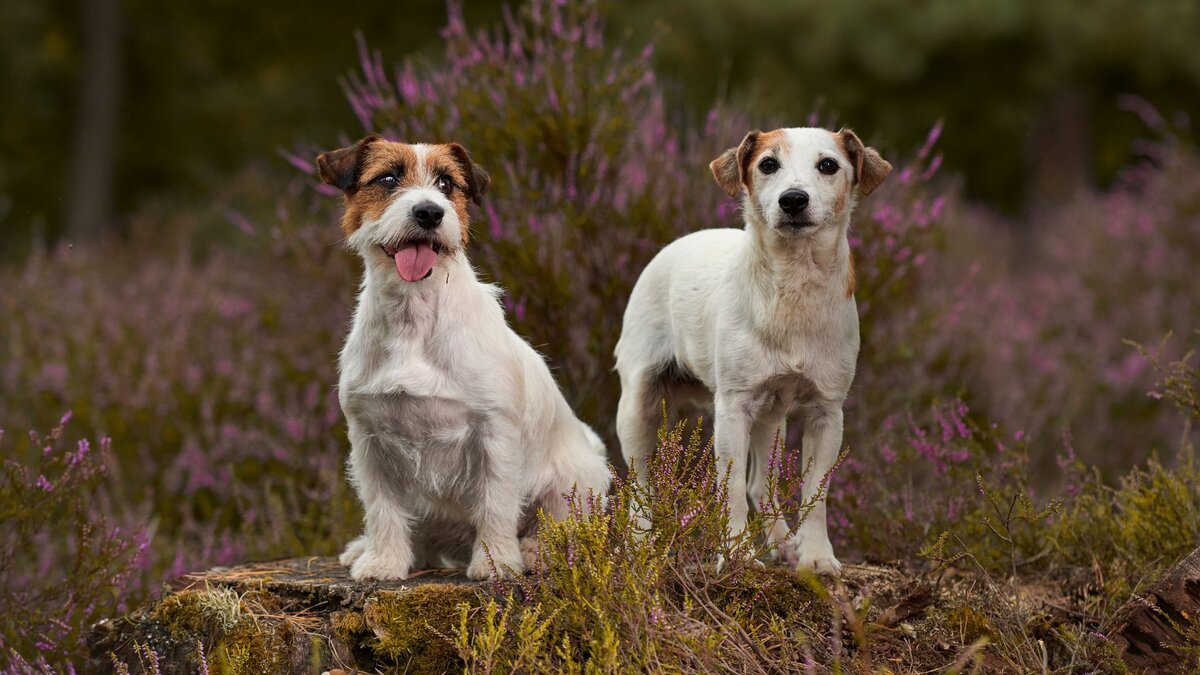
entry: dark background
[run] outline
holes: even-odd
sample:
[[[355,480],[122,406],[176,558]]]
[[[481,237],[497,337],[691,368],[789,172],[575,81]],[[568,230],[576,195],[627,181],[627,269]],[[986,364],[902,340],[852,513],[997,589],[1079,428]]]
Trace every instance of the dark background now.
[[[660,0],[618,3],[611,12],[609,32],[635,50],[657,31],[656,67],[673,95],[672,119],[685,126],[702,120],[710,101],[736,99],[742,109],[802,123],[814,109],[825,123],[848,121],[882,148],[911,150],[938,119],[946,121],[943,149],[949,171],[962,177],[967,197],[1011,214],[1033,209],[1083,185],[1105,186],[1128,161],[1145,126],[1121,105],[1125,94],[1137,94],[1186,131],[1186,114],[1200,110],[1200,4],[1191,0],[1114,1],[960,0],[842,2],[739,0]],[[413,54],[435,57],[446,7],[439,1],[301,5],[282,1],[179,3],[126,0],[61,1],[13,0],[0,6],[0,40],[5,46],[0,78],[5,83],[0,122],[0,259],[19,259],[33,246],[121,233],[133,213],[148,208],[204,212],[206,196],[247,166],[280,173],[293,172],[277,152],[306,142],[329,146],[357,125],[339,87],[339,78],[356,66],[356,30],[391,63]],[[464,9],[470,26],[491,25],[500,15],[501,2],[472,0]]]

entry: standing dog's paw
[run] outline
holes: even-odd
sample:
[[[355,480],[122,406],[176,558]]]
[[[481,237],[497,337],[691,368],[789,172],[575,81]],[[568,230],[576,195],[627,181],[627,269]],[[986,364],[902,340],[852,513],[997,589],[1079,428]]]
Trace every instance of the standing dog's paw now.
[[[524,573],[525,567],[520,556],[510,559],[502,559],[498,557],[493,558],[495,565],[495,574],[501,579],[510,579]],[[493,569],[486,556],[477,555],[472,560],[466,571],[468,578],[479,581],[486,580],[493,577]]]
[[[352,565],[350,571],[351,578],[357,581],[361,581],[369,579],[378,580],[404,580],[408,578],[411,563],[396,556],[382,556],[370,550],[361,553]]]
[[[840,577],[842,568],[842,564],[835,557],[829,556],[827,557],[805,558],[800,558],[796,565],[796,571],[810,571],[820,575],[826,575],[836,577]]]
[[[339,563],[344,566],[349,567],[365,552],[368,544],[367,536],[364,534],[353,540],[347,545],[344,551],[339,557]]]
[[[785,558],[790,562],[794,562],[796,571],[809,571],[820,575],[841,576],[842,565],[834,555],[832,546],[828,539],[817,541],[802,539],[793,546],[784,547]]]
[[[539,564],[539,543],[536,535],[530,535],[519,540],[522,560],[526,570],[536,569]]]

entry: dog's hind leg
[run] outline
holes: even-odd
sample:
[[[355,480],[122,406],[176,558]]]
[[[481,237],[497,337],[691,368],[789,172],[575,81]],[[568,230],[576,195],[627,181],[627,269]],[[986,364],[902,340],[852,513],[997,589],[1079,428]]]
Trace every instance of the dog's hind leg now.
[[[661,388],[656,380],[656,375],[642,371],[634,373],[622,372],[622,393],[619,401],[616,425],[624,459],[629,470],[636,475],[637,482],[644,487],[648,484],[650,454],[656,449],[658,438],[658,428],[661,417]],[[629,505],[637,524],[637,530],[647,534],[652,527],[650,504],[638,502]]]
[[[644,483],[647,478],[649,456],[655,449],[658,438],[657,434],[661,418],[662,389],[658,382],[658,374],[643,370],[630,373],[621,372],[621,395],[619,401],[616,422],[617,432],[621,446],[622,454],[629,469],[636,472],[639,482]]]

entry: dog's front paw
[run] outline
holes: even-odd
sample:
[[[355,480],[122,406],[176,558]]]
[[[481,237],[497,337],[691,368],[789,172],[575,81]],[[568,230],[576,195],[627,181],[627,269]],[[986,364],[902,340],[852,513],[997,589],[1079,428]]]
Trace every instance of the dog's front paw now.
[[[792,552],[796,571],[810,571],[820,575],[841,576],[842,565],[834,555],[831,543],[826,539],[818,542],[800,541]]]
[[[796,571],[810,571],[820,575],[825,575],[835,577],[840,577],[842,569],[842,564],[834,557],[829,556],[825,557],[810,557],[812,558],[801,557],[796,564]]]
[[[351,566],[350,573],[351,578],[357,581],[370,580],[404,580],[408,578],[411,562],[402,556],[391,556],[381,555],[369,549],[361,553]]]
[[[499,557],[493,557],[496,576],[501,579],[510,579],[524,573],[525,566],[520,554],[514,557],[503,559]],[[466,571],[468,578],[479,581],[486,580],[493,577],[493,567],[486,556],[478,555],[473,558]]]
[[[344,551],[339,557],[339,563],[343,566],[350,567],[366,550],[368,543],[367,536],[364,534],[353,540],[347,545]]]

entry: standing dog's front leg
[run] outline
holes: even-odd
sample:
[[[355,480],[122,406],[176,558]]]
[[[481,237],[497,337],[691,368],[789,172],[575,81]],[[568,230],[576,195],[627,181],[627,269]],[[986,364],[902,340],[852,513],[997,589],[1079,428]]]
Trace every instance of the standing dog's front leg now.
[[[801,487],[802,504],[807,505],[815,498],[812,508],[793,535],[798,569],[809,569],[819,573],[840,574],[841,564],[835,557],[827,530],[826,508],[827,478],[841,450],[843,427],[842,401],[832,402],[821,402],[804,410],[804,431],[802,441],[805,467],[811,462],[811,468]]]
[[[715,403],[715,452],[717,460],[717,481],[721,480],[728,470],[728,499],[730,518],[727,532],[731,539],[740,535],[745,528],[748,517],[747,482],[747,460],[750,440],[751,422],[748,407],[734,395],[718,393]]]
[[[768,417],[755,423],[752,427],[750,452],[755,461],[750,462],[749,478],[749,503],[757,509],[767,509],[776,513],[781,513],[777,494],[766,494],[767,485],[770,481],[772,458],[776,461],[776,476],[782,457],[781,452],[786,443],[787,431],[787,423],[786,416]],[[768,524],[768,540],[777,547],[771,551],[771,558],[776,559],[781,555],[789,559],[793,550],[785,550],[790,532],[787,522],[782,516]]]

